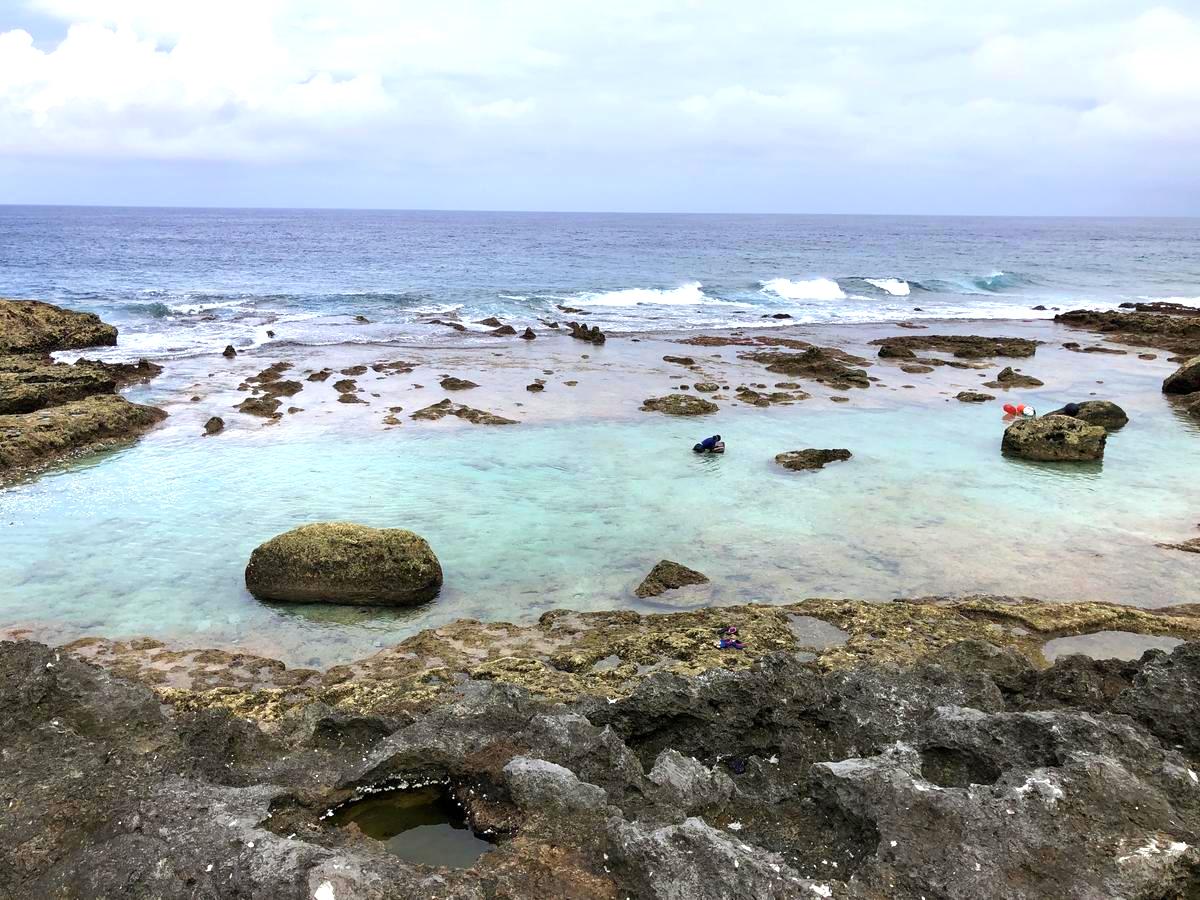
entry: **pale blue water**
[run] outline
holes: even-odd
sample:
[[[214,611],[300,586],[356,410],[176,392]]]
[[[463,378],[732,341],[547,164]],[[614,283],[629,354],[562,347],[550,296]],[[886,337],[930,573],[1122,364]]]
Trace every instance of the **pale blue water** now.
[[[154,432],[135,447],[0,494],[0,602],[5,622],[37,622],[54,636],[156,634],[197,645],[241,643],[306,665],[351,659],[423,627],[460,617],[528,621],[554,607],[663,609],[634,600],[632,587],[663,556],[694,566],[712,577],[712,602],[787,602],[811,596],[889,597],[984,591],[1059,599],[1104,599],[1150,606],[1200,600],[1200,560],[1152,547],[1195,515],[1195,473],[1200,462],[1200,433],[1166,413],[1139,416],[1111,441],[1103,465],[1032,465],[1003,459],[998,450],[1001,426],[993,409],[962,404],[853,411],[810,403],[786,410],[727,410],[704,422],[730,439],[730,451],[721,459],[691,454],[697,424],[658,416],[591,424],[362,433],[352,441],[322,433],[269,441],[235,431],[210,442],[172,431]],[[326,518],[412,528],[427,537],[443,562],[447,580],[440,599],[419,609],[395,612],[258,604],[243,588],[242,569],[254,545],[298,523]],[[803,446],[848,446],[855,458],[814,473],[790,473],[773,466],[774,453]]]
[[[418,338],[448,332],[423,320],[459,315],[468,323],[494,314],[522,325],[571,317],[555,308],[559,303],[587,310],[590,320],[612,331],[779,324],[762,316],[786,312],[800,322],[889,321],[918,318],[1004,318],[1054,315],[1030,307],[1108,306],[1143,298],[1200,302],[1200,220],[724,215],[681,215],[0,207],[0,296],[30,297],[93,310],[122,328],[120,353],[160,357],[263,344],[270,340],[320,344]]]

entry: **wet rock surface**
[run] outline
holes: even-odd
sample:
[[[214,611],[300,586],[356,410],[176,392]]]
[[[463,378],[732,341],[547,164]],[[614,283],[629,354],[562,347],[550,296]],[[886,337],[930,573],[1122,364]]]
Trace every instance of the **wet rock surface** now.
[[[991,401],[996,399],[994,395],[979,392],[967,391],[962,391],[957,394],[955,399],[962,402],[973,403],[982,403]]]
[[[690,416],[710,414],[717,412],[719,408],[717,404],[697,396],[684,394],[676,394],[658,398],[649,398],[644,400],[640,410],[658,412],[675,416]]]
[[[114,393],[122,386],[149,380],[162,371],[160,367],[144,360],[136,364],[111,364],[83,359],[71,365],[52,362],[49,352],[97,345],[110,346],[116,344],[116,329],[100,321],[94,314],[69,311],[41,302],[0,300],[0,482],[36,473],[56,462],[131,442],[166,417],[165,411],[130,403]]]
[[[152,642],[129,642],[121,655],[96,639],[57,651],[28,641],[0,643],[0,711],[6,723],[0,794],[8,800],[0,825],[0,888],[12,896],[309,897],[578,898],[999,898],[1188,897],[1199,887],[1200,644],[1114,664],[1071,656],[1046,669],[1030,649],[1050,631],[1025,637],[997,624],[1076,630],[1108,623],[1200,633],[1200,620],[1090,604],[1042,604],[981,598],[950,603],[811,601],[790,608],[837,621],[851,639],[805,663],[793,651],[782,609],[745,606],[668,616],[556,613],[527,629],[467,622],[419,635],[363,664],[317,674],[209,651],[182,662],[194,672],[256,679],[251,687],[180,687]],[[371,792],[433,783],[463,804],[469,825],[497,844],[469,869],[433,868],[403,861],[357,830],[333,824],[331,811]],[[640,652],[700,653],[692,662],[632,675],[619,666],[582,681],[575,650],[608,650],[641,634]],[[551,694],[529,667],[540,653],[553,653],[555,679],[575,689]],[[714,626],[732,621],[746,637],[745,652],[713,649]],[[903,651],[904,657],[844,655],[854,645]],[[401,667],[420,663],[423,677],[405,678]],[[139,668],[134,660],[151,652],[158,664]]]
[[[641,598],[656,597],[668,591],[689,585],[708,584],[710,579],[702,573],[676,562],[664,559],[657,563],[635,590],[635,596]]]
[[[1128,423],[1128,416],[1120,406],[1110,401],[1087,401],[1047,413],[1047,415],[1063,415],[1076,418],[1089,424],[1103,427],[1110,431],[1118,430]]]
[[[870,382],[866,371],[858,366],[870,365],[867,361],[837,349],[816,347],[810,347],[799,354],[780,351],[757,351],[741,354],[740,358],[758,362],[766,366],[767,371],[815,381],[838,390],[846,390],[850,388],[870,388]]]
[[[1134,312],[1073,310],[1055,316],[1054,321],[1072,327],[1090,331],[1103,335],[1109,341],[1136,346],[1146,346],[1159,348],[1190,357],[1200,355],[1200,316],[1166,314],[1154,312]]]
[[[1076,418],[1060,415],[1048,415],[1040,418],[1020,419],[1007,426],[1002,439],[1002,452],[1007,455],[1035,461],[1089,461],[1102,459],[1108,432],[1102,427],[1088,424]]]
[[[1167,377],[1164,381],[1162,391],[1168,394],[1188,394],[1200,392],[1200,356],[1186,362],[1174,373]]]
[[[351,523],[307,524],[271,539],[254,550],[245,572],[246,588],[259,600],[336,603],[358,605],[405,606],[427,601],[435,597],[442,585],[442,567],[426,540],[405,529],[377,529]]]
[[[998,374],[995,380],[983,383],[985,387],[996,389],[1013,389],[1039,387],[1045,385],[1042,381],[1036,378],[1017,371],[1010,367],[1005,367]]]
[[[448,416],[453,416],[473,424],[486,425],[504,425],[519,424],[514,420],[505,418],[483,410],[474,409],[462,404],[456,404],[447,398],[429,406],[418,410],[411,414],[410,418],[415,420],[436,421]]]
[[[852,458],[850,450],[840,449],[808,449],[785,452],[775,456],[775,462],[784,468],[793,471],[799,471],[821,469],[828,463],[848,460]]]
[[[571,321],[566,323],[571,337],[587,342],[599,345],[606,342],[606,337],[598,326],[589,326],[585,323]]]
[[[873,340],[872,344],[880,347],[878,355],[882,358],[913,358],[916,351],[930,351],[947,353],[959,359],[984,359],[994,357],[1030,357],[1035,354],[1038,341],[1012,337],[988,337],[973,335],[904,335]]]

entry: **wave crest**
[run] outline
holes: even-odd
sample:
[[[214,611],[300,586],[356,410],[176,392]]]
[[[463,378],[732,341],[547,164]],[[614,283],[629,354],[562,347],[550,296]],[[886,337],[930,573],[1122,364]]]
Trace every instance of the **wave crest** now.
[[[762,292],[771,293],[788,300],[819,300],[824,301],[846,299],[846,295],[837,282],[831,279],[819,278],[804,280],[794,280],[786,278],[775,278],[760,282]]]
[[[568,298],[568,302],[573,305],[586,306],[628,307],[644,305],[684,306],[722,302],[705,296],[700,281],[692,281],[671,289],[639,288],[631,288],[612,291],[594,291]]]
[[[908,296],[910,293],[910,286],[906,280],[895,278],[865,278],[864,281],[892,296]]]

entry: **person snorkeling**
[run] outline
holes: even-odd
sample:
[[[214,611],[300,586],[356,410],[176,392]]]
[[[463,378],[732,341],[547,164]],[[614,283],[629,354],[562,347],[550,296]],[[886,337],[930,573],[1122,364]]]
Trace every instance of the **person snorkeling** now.
[[[725,453],[725,445],[719,434],[706,438],[693,446],[694,453]]]

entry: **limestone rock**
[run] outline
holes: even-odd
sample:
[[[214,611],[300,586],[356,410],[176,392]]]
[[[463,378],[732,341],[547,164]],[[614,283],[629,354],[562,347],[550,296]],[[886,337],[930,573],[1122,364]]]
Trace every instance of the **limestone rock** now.
[[[1169,394],[1188,394],[1200,391],[1200,355],[1186,362],[1174,373],[1165,379],[1162,388],[1163,392]]]
[[[642,598],[656,597],[669,590],[677,589],[687,585],[705,584],[709,583],[708,577],[679,563],[663,559],[656,565],[635,590],[635,596]]]
[[[443,580],[441,565],[426,540],[405,529],[378,529],[355,524],[334,522],[301,526],[274,538],[255,549],[245,571],[246,586],[257,599],[299,602],[320,602],[359,605],[406,606],[428,601],[437,595]]]
[[[853,454],[848,450],[840,448],[838,449],[807,449],[787,452],[776,455],[775,462],[787,469],[794,471],[811,470],[820,469],[830,462],[850,460]]]
[[[658,398],[649,398],[643,401],[641,411],[654,411],[676,416],[694,416],[714,413],[719,410],[718,405],[712,402],[696,396],[684,394],[676,394]]]
[[[993,382],[985,382],[984,386],[996,389],[1029,388],[1043,386],[1044,382],[1036,378],[1020,373],[1009,367],[1004,367]]]
[[[447,376],[439,382],[441,387],[445,390],[464,390],[478,387],[478,384],[472,381],[451,376]]]
[[[519,424],[514,420],[508,419],[486,411],[471,408],[461,404],[455,404],[447,398],[439,402],[418,410],[411,414],[410,418],[415,420],[436,421],[441,419],[448,415],[457,417],[473,424],[486,425],[504,425]]]
[[[509,790],[519,807],[538,813],[549,811],[570,814],[603,811],[607,805],[607,794],[601,787],[581,781],[572,771],[560,765],[543,760],[517,756],[505,765],[503,771]]]
[[[117,328],[102,322],[96,314],[64,309],[45,302],[29,300],[0,300],[0,354],[31,353],[44,354],[60,350],[77,349],[95,346],[115,346],[117,342]]]
[[[1049,415],[1044,417],[1020,419],[1007,426],[1002,441],[1002,452],[1007,455],[1035,461],[1086,461],[1102,459],[1108,432],[1102,427],[1088,424],[1078,419],[1060,415]]]
[[[956,395],[956,399],[962,402],[973,403],[981,403],[991,401],[995,399],[994,395],[979,392],[967,391],[962,391]]]
[[[959,359],[981,359],[998,356],[1005,357],[1029,357],[1035,354],[1038,341],[1012,337],[986,337],[974,335],[903,335],[873,340],[872,344],[880,346],[879,357],[908,358],[903,351],[934,351],[948,353]]]

